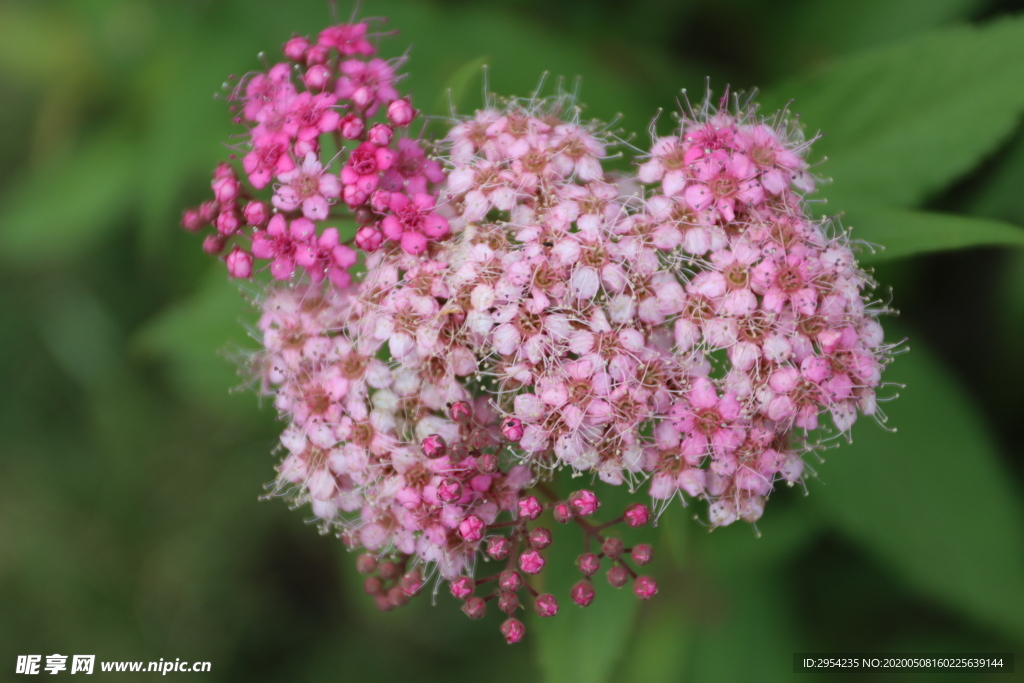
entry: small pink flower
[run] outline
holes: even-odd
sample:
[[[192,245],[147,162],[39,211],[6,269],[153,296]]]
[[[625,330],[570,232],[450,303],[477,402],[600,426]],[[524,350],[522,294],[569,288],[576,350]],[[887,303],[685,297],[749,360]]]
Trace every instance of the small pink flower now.
[[[329,210],[329,199],[337,198],[342,190],[338,178],[325,172],[315,154],[311,153],[306,155],[301,167],[280,175],[279,179],[282,184],[278,187],[272,200],[273,205],[283,211],[293,211],[301,206],[304,217],[313,220],[322,220],[327,217]]]

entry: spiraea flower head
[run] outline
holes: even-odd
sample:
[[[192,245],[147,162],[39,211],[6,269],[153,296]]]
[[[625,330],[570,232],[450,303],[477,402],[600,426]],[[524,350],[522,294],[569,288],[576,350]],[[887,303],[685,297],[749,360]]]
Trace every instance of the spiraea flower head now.
[[[359,555],[365,590],[382,610],[402,606],[431,582],[444,582],[471,619],[497,608],[508,616],[500,631],[511,644],[527,634],[519,611],[555,617],[561,604],[591,605],[595,580],[630,589],[642,601],[655,596],[657,583],[636,570],[654,561],[653,546],[629,540],[674,499],[706,501],[709,527],[759,519],[775,486],[803,481],[805,458],[833,433],[847,434],[859,414],[879,415],[875,392],[891,353],[876,317],[885,309],[864,299],[873,282],[858,266],[846,234],[836,222],[811,218],[803,197],[816,186],[805,158],[809,143],[785,113],[764,119],[750,102],[727,97],[684,110],[670,135],[654,135],[651,145],[626,173],[608,171],[608,159],[621,144],[607,125],[584,120],[573,96],[496,100],[471,116],[457,119],[435,147],[405,134],[418,113],[396,88],[398,63],[376,57],[376,37],[366,23],[350,23],[286,42],[283,62],[239,81],[229,95],[247,131],[240,168],[224,163],[214,173],[212,200],[186,213],[182,224],[192,232],[211,225],[207,251],[223,252],[231,276],[267,282],[259,299],[262,349],[252,362],[260,385],[287,423],[280,440],[283,456],[271,491],[305,505]],[[542,594],[540,580],[560,542],[559,524],[579,525],[587,544],[575,562],[582,578],[567,595]],[[606,503],[601,487],[626,486],[639,497],[623,509]],[[583,476],[570,493],[559,493],[558,472]]]

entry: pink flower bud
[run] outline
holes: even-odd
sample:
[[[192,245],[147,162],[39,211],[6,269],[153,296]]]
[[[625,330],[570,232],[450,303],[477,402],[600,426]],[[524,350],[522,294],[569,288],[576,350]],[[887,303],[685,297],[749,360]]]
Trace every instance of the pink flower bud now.
[[[405,574],[399,582],[399,586],[404,593],[409,596],[413,596],[422,588],[424,581],[421,572],[417,569]]]
[[[534,549],[523,553],[519,558],[519,567],[524,573],[532,575],[538,574],[543,568],[546,562],[540,552]]]
[[[474,596],[467,599],[462,606],[462,610],[470,619],[479,619],[483,618],[486,612],[486,602],[481,598],[477,596]]]
[[[241,222],[237,213],[231,209],[220,213],[217,217],[215,224],[217,230],[221,235],[230,236],[236,233],[241,225]]]
[[[407,126],[415,117],[417,113],[413,108],[407,98],[403,98],[392,101],[388,106],[387,113],[389,120],[395,125],[401,127]]]
[[[602,552],[608,557],[612,559],[617,559],[622,555],[624,548],[621,539],[610,537],[604,540],[602,547]]]
[[[486,453],[476,457],[476,463],[478,471],[485,474],[491,474],[497,471],[498,467],[497,457],[494,454]]]
[[[390,600],[389,595],[383,592],[374,596],[375,600],[375,605],[379,611],[386,612],[394,609],[395,605]]]
[[[530,531],[528,538],[530,545],[534,548],[538,549],[543,549],[551,545],[552,541],[552,536],[551,531],[543,527],[537,527]]]
[[[469,421],[472,415],[470,405],[464,401],[460,401],[453,403],[450,407],[450,415],[453,420],[457,422],[464,423]]]
[[[519,441],[522,437],[525,431],[522,422],[518,418],[508,417],[502,422],[501,431],[505,438],[514,443]]]
[[[563,524],[567,523],[573,519],[574,513],[572,506],[567,502],[560,502],[555,505],[553,509],[553,516],[556,522]]]
[[[638,566],[643,566],[649,564],[653,558],[653,547],[649,544],[638,544],[631,550],[631,556]]]
[[[238,196],[240,188],[240,184],[232,171],[232,174],[214,180],[211,184],[215,198],[222,204],[227,204],[235,200]]]
[[[364,124],[362,119],[356,115],[350,113],[341,118],[338,127],[338,129],[343,138],[351,140],[359,138],[362,134],[364,130]]]
[[[485,526],[484,522],[477,515],[470,515],[463,520],[459,526],[459,534],[467,541],[472,542],[479,541],[482,537]]]
[[[502,625],[500,629],[508,644],[515,644],[522,640],[525,635],[526,631],[524,624],[516,618],[508,618]]]
[[[646,525],[650,519],[650,511],[647,505],[637,503],[628,507],[625,513],[625,521],[630,527],[637,528]]]
[[[518,512],[520,517],[529,520],[535,520],[542,513],[543,508],[539,501],[536,497],[531,495],[521,499],[518,502]]]
[[[449,587],[451,594],[458,599],[465,599],[472,595],[474,588],[474,581],[468,577],[462,576],[450,582]]]
[[[500,573],[498,581],[500,586],[506,590],[515,592],[522,588],[523,582],[522,577],[516,570],[508,569]]]
[[[600,505],[600,502],[596,495],[591,490],[583,490],[573,493],[570,497],[570,502],[574,510],[579,516],[584,517],[592,515],[596,512]]]
[[[219,212],[219,207],[217,201],[210,200],[202,203],[199,208],[199,212],[201,219],[204,224],[211,224]]]
[[[249,278],[252,272],[253,259],[252,254],[236,246],[226,258],[226,263],[229,274],[233,277],[242,279]]]
[[[395,586],[388,590],[388,599],[392,606],[397,607],[403,606],[409,602],[410,596],[398,586]]]
[[[368,140],[379,147],[385,147],[390,144],[394,133],[393,129],[389,125],[378,123],[371,126],[368,135]]]
[[[369,252],[373,252],[379,249],[384,239],[383,235],[380,231],[373,227],[365,226],[359,229],[355,237],[355,242],[358,247],[364,251]]]
[[[501,590],[498,596],[498,609],[510,615],[514,613],[519,608],[519,601],[516,593],[509,590]]]
[[[616,565],[609,569],[606,576],[609,584],[616,588],[620,588],[628,582],[629,575],[626,569],[622,566]]]
[[[379,577],[371,576],[364,581],[364,591],[369,595],[378,595],[382,593],[383,587],[383,582]]]
[[[590,553],[586,553],[579,556],[577,560],[577,567],[582,574],[587,577],[591,577],[599,571],[600,567],[600,559],[596,554]]]
[[[305,58],[306,64],[309,66],[326,64],[330,58],[330,51],[328,47],[318,44],[310,47]]]
[[[295,36],[286,42],[283,48],[283,52],[286,58],[295,62],[301,62],[305,61],[307,52],[310,46],[308,39],[300,36]]]
[[[378,563],[376,558],[372,555],[364,552],[357,557],[356,565],[358,573],[366,574],[370,574],[376,571]]]
[[[640,576],[635,580],[633,589],[638,598],[642,600],[649,600],[658,590],[656,581],[652,578],[647,576]]]
[[[379,569],[379,576],[386,581],[394,580],[400,575],[400,568],[396,563],[388,561],[380,564]]]
[[[437,497],[442,501],[448,503],[456,501],[463,496],[463,488],[461,484],[457,479],[449,478],[440,484],[437,489]]]
[[[205,223],[204,222],[198,209],[188,209],[183,214],[181,225],[187,230],[191,232],[195,232],[202,228]]]
[[[214,255],[218,254],[223,251],[226,241],[224,237],[219,234],[211,234],[205,237],[204,239],[202,247],[207,254]]]
[[[447,445],[443,438],[437,434],[432,434],[425,438],[421,444],[424,455],[429,458],[434,459],[439,458],[445,455],[447,451]]]
[[[261,201],[253,200],[248,203],[244,208],[243,212],[243,216],[247,224],[256,227],[262,226],[268,221],[270,214],[267,204]]]
[[[582,607],[588,606],[593,602],[595,595],[595,591],[589,580],[582,580],[573,586],[570,592],[570,596],[574,603]]]
[[[511,549],[511,544],[508,538],[500,536],[488,539],[487,550],[487,554],[492,558],[496,560],[503,560],[508,557]]]
[[[329,68],[321,64],[315,64],[307,70],[303,77],[303,81],[307,88],[314,91],[321,91],[327,88],[331,81],[331,72]]]
[[[550,617],[558,613],[559,606],[554,596],[550,594],[540,594],[535,601],[535,608],[538,615],[542,617]]]
[[[454,463],[459,463],[466,459],[469,455],[469,451],[464,443],[455,443],[449,450],[449,459]]]

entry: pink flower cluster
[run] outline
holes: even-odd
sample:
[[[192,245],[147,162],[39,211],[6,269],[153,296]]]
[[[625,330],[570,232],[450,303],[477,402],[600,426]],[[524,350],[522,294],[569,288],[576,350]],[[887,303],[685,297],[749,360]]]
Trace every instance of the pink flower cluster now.
[[[559,596],[537,591],[559,524],[578,524],[587,544],[575,563],[582,577],[566,597],[581,607],[594,601],[593,579],[606,565],[605,580],[646,600],[658,590],[655,580],[636,571],[654,558],[650,544],[625,545],[610,527],[641,528],[653,519],[649,505],[635,502],[604,523],[593,521],[603,501],[592,488],[559,495],[556,474],[563,469],[607,485],[643,489],[658,510],[675,498],[705,500],[711,527],[759,519],[776,484],[802,481],[805,456],[831,433],[848,433],[858,414],[879,415],[875,391],[892,353],[876,318],[885,308],[864,302],[873,283],[859,266],[839,225],[809,217],[802,195],[815,189],[804,158],[809,143],[784,116],[763,120],[750,105],[705,102],[666,137],[658,137],[631,174],[612,174],[603,167],[615,139],[599,124],[583,122],[569,96],[496,103],[454,124],[443,143],[445,169],[415,140],[393,136],[417,114],[395,91],[393,66],[375,57],[363,23],[323,30],[315,44],[297,37],[285,44],[286,63],[244,80],[233,93],[251,135],[242,163],[251,191],[227,163],[217,168],[213,183],[215,199],[185,214],[186,228],[215,225],[206,249],[217,254],[236,241],[226,260],[232,276],[250,277],[254,258],[267,260],[274,280],[261,298],[263,350],[254,359],[261,386],[286,421],[275,492],[310,506],[322,525],[357,550],[367,592],[382,610],[401,606],[432,580],[444,582],[470,618],[482,618],[491,602],[508,617],[500,629],[510,644],[527,632],[517,614],[528,600],[542,618],[559,612]],[[348,247],[331,221],[338,204],[346,205],[358,227]],[[343,163],[335,173],[321,143],[325,134]],[[269,203],[253,195],[274,182]],[[366,271],[352,280],[359,249]],[[376,110],[385,110],[388,123],[369,123]],[[492,572],[477,572],[481,560],[499,564]]]
[[[374,251],[386,240],[398,241],[408,253],[422,253],[428,241],[443,238],[449,230],[446,220],[436,213],[431,188],[445,179],[439,163],[427,158],[419,141],[395,135],[396,130],[407,128],[417,115],[408,98],[401,98],[395,87],[398,63],[374,57],[376,49],[368,39],[366,23],[333,26],[322,31],[315,42],[295,36],[282,48],[287,61],[241,79],[228,98],[237,104],[237,122],[247,125],[240,170],[225,162],[217,167],[211,184],[214,198],[184,213],[183,226],[194,232],[213,225],[214,229],[204,242],[206,252],[217,255],[231,247],[225,258],[229,273],[236,278],[251,278],[255,259],[269,261],[272,278],[288,281],[300,267],[314,283],[328,279],[337,287],[346,287],[358,255],[340,235],[357,230],[354,242],[364,251]],[[385,114],[380,122],[372,121],[379,109]],[[330,168],[336,159],[342,165],[339,171]]]

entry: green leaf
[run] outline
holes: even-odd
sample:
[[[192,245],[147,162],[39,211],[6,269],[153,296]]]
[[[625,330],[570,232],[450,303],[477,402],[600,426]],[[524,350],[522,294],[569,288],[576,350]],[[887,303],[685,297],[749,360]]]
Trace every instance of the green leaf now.
[[[7,263],[35,264],[66,259],[98,242],[118,227],[118,221],[130,207],[135,187],[136,170],[134,166],[136,158],[132,145],[123,134],[113,131],[93,137],[82,149],[68,158],[62,158],[41,168],[5,194],[0,211],[0,259]]]
[[[988,428],[966,392],[921,343],[915,342],[911,351],[898,357],[885,379],[906,384],[898,400],[885,404],[889,423],[899,431],[891,434],[869,423],[855,426],[853,446],[840,448],[818,468],[824,487],[812,486],[811,498],[840,528],[909,581],[914,588],[990,626],[998,627],[1019,638],[1024,632],[1024,527],[1016,491]]]
[[[192,297],[162,312],[138,331],[132,341],[136,352],[165,363],[169,371],[168,378],[184,398],[224,412],[250,412],[254,403],[250,397],[229,397],[229,390],[240,385],[236,364],[223,356],[226,351],[256,346],[245,337],[245,329],[240,320],[247,308],[237,284],[230,281],[221,262],[210,267],[209,274],[200,288]]]
[[[913,206],[967,172],[996,148],[1018,124],[1024,100],[1024,17],[1014,17],[980,27],[964,26],[936,31],[885,48],[858,53],[806,77],[778,85],[766,100],[794,100],[792,108],[809,128],[827,133],[815,146],[816,154],[826,154],[830,161],[816,171],[833,177],[836,183],[826,189],[830,210],[845,210],[865,201],[877,205]]]
[[[858,257],[861,262],[867,264],[925,253],[986,246],[1024,246],[1024,229],[996,220],[978,217],[891,208],[859,207],[846,213],[842,222],[851,229],[852,237],[883,247],[878,250],[865,252]]]

